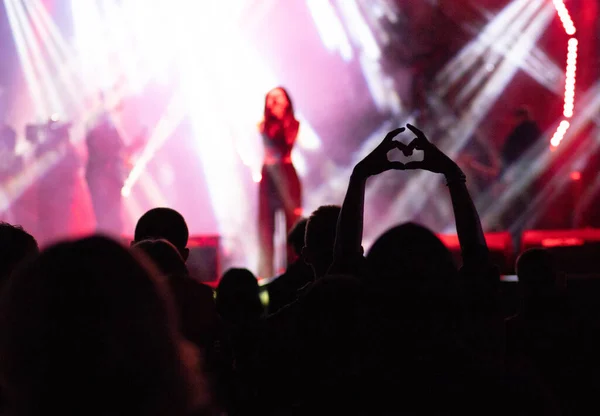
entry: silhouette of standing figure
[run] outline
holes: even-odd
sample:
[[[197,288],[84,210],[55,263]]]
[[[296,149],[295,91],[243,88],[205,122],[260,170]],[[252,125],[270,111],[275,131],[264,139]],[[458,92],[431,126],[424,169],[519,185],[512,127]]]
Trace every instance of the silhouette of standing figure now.
[[[88,151],[88,159],[86,169],[86,178],[96,219],[96,228],[97,232],[120,235],[122,231],[122,199],[121,190],[126,179],[124,154],[125,150],[125,145],[118,131],[113,122],[109,112],[105,111],[99,116],[86,136],[86,143]]]
[[[515,110],[513,114],[515,126],[505,141],[502,148],[502,171],[505,172],[515,163],[521,159],[541,138],[542,134],[538,125],[533,119],[528,108],[523,105]],[[518,195],[502,215],[501,222],[504,229],[511,230],[514,239],[518,242],[523,230],[523,226],[515,226],[518,219],[526,213],[536,192],[536,185],[534,182],[521,189]],[[520,179],[516,177],[508,180],[513,183]]]
[[[7,124],[5,125],[0,124],[0,183],[4,187],[6,183],[22,171],[24,163],[23,162],[23,157],[16,153],[17,138],[17,134],[15,130]],[[4,221],[10,223],[16,223],[12,205],[7,205],[7,206],[0,208],[0,221]]]
[[[274,251],[275,215],[277,211],[282,210],[285,215],[287,233],[301,216],[301,184],[291,159],[291,153],[298,134],[299,124],[294,115],[293,105],[289,95],[283,87],[277,87],[268,92],[265,99],[264,117],[259,126],[259,130],[262,136],[265,150],[265,156],[262,169],[262,178],[259,185],[259,218],[260,254],[259,276],[264,277],[270,277],[274,275],[273,265]]]

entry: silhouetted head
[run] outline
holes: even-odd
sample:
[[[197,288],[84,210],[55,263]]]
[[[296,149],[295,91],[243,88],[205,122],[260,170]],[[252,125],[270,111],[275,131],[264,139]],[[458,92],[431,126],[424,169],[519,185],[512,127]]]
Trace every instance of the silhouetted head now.
[[[444,286],[456,277],[457,270],[450,252],[437,236],[425,227],[412,223],[406,223],[390,229],[378,238],[367,254],[367,265],[369,273],[375,281],[407,283],[415,288],[429,286],[433,287]]]
[[[39,251],[37,242],[33,236],[25,231],[22,227],[0,222],[0,284],[1,286],[17,265],[25,259],[34,257]]]
[[[203,393],[203,381],[190,366],[200,364],[193,348],[179,334],[173,305],[164,283],[159,280],[151,265],[146,265],[127,250],[113,241],[102,237],[90,238],[57,244],[45,250],[32,262],[19,269],[8,282],[0,300],[0,366],[3,393],[15,415],[50,414],[81,414],[102,415],[111,414],[184,415]]]
[[[330,205],[320,207],[312,213],[308,219],[306,226],[305,239],[305,245],[302,253],[305,260],[313,269],[316,279],[325,276],[333,261],[333,256],[337,225],[338,218],[342,207]]]
[[[540,296],[550,295],[558,291],[562,283],[560,279],[560,275],[556,270],[554,258],[548,250],[541,248],[534,248],[526,251],[518,257],[516,264],[516,271],[519,282],[519,286],[523,295],[526,297],[539,295]]]
[[[241,268],[232,268],[225,272],[220,281],[216,291],[216,305],[219,315],[226,321],[235,325],[242,325],[245,323],[252,322],[259,318],[263,313],[263,306],[260,300],[258,283],[256,278],[249,270]]]
[[[305,238],[306,227],[308,220],[307,218],[302,218],[296,222],[296,223],[289,232],[287,238],[287,242],[288,246],[292,248],[293,252],[297,257],[301,256]]]
[[[294,117],[294,109],[292,101],[286,89],[282,87],[276,87],[268,92],[265,98],[264,119],[267,120],[275,119],[282,120]]]
[[[175,246],[166,240],[162,239],[163,240],[145,240],[133,244],[133,248],[141,251],[152,261],[165,276],[182,276],[187,275],[187,269],[183,258]]]
[[[150,239],[162,239],[166,240],[175,246],[183,258],[186,262],[189,255],[187,247],[189,233],[186,221],[180,213],[170,208],[159,207],[147,211],[138,221],[135,230],[134,243]]]

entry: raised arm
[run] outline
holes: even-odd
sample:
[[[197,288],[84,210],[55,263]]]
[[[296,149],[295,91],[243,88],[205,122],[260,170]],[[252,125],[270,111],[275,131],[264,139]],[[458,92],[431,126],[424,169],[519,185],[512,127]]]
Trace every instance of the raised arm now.
[[[489,264],[489,254],[487,245],[478,213],[467,189],[464,175],[457,166],[455,171],[445,174],[451,198],[458,236],[461,247],[463,262],[463,266],[470,267],[487,267]]]
[[[424,161],[409,162],[405,165],[405,169],[422,169],[441,174],[445,176],[450,193],[463,260],[463,267],[472,268],[489,267],[489,253],[478,214],[466,186],[466,177],[457,164],[428,140],[422,131],[409,124],[408,129],[414,133],[416,137],[408,147],[424,151]]]
[[[356,271],[362,259],[363,251],[362,246],[364,202],[366,183],[368,178],[391,169],[404,170],[404,165],[399,162],[392,162],[388,160],[387,153],[396,148],[404,151],[405,147],[402,143],[393,140],[395,136],[406,129],[398,128],[388,133],[380,144],[366,157],[355,166],[351,175],[347,191],[338,220],[336,239],[334,249],[334,260],[329,273],[351,273]]]

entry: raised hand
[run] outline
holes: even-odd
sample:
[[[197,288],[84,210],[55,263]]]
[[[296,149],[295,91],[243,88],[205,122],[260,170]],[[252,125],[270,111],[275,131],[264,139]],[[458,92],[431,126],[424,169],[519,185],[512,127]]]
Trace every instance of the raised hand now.
[[[422,161],[413,161],[409,162],[404,165],[404,169],[421,169],[430,171],[436,173],[450,174],[455,172],[458,168],[455,162],[442,152],[439,148],[429,141],[423,132],[417,128],[409,124],[406,125],[408,129],[416,135],[415,139],[410,143],[408,147],[410,150],[414,149],[424,151],[424,157]]]
[[[353,174],[365,179],[371,176],[376,175],[388,170],[404,170],[405,166],[403,163],[395,161],[390,161],[388,158],[388,152],[394,149],[398,149],[406,153],[408,147],[401,143],[392,139],[405,130],[406,129],[402,127],[391,131],[387,134],[383,140],[372,152],[356,165]]]

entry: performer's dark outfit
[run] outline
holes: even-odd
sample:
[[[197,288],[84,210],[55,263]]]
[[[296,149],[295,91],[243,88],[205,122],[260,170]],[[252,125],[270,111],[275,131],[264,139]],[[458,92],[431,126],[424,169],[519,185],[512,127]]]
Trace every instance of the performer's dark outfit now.
[[[537,124],[531,120],[524,120],[514,128],[504,143],[502,151],[503,163],[505,169],[515,162],[534,145],[541,136],[541,132]]]
[[[301,215],[301,184],[291,159],[291,152],[298,133],[299,124],[292,113],[282,120],[275,118],[268,118],[261,124],[261,132],[265,149],[265,157],[262,172],[262,177],[259,187],[259,229],[261,256],[260,260],[259,275],[263,277],[270,277],[274,275],[273,267],[274,247],[273,239],[275,230],[275,213],[279,210],[284,211],[286,222],[286,232],[290,230]]]
[[[502,156],[503,162],[502,171],[505,172],[514,163],[532,148],[532,146],[541,138],[541,132],[535,121],[528,119],[523,119],[519,123],[512,131],[506,139],[502,149]],[[522,230],[513,226],[518,218],[526,213],[534,193],[535,185],[531,184],[521,190],[519,194],[504,213],[501,220],[502,225],[505,230],[513,229],[515,241],[519,239]]]
[[[125,163],[123,155],[125,148],[121,136],[107,114],[100,119],[96,125],[89,131],[86,137],[86,143],[88,151],[88,159],[86,169],[86,177],[96,220],[96,231],[118,235],[122,232],[122,197],[121,192],[125,179]]]

